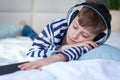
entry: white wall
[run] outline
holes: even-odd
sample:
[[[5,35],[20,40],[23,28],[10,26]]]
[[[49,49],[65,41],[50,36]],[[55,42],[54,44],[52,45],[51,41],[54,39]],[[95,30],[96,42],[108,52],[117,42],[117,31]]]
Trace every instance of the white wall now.
[[[120,32],[120,9],[119,11],[115,10],[111,10],[110,12],[112,15],[112,20],[111,24],[112,28],[112,31],[119,32]]]
[[[81,1],[85,1],[83,0],[0,0],[0,22],[2,22],[17,23],[17,25],[20,21],[25,20],[27,24],[32,25],[33,28],[39,33],[44,26],[48,23],[55,19],[59,18],[63,18],[66,17],[66,14],[69,8],[74,5],[81,2]]]
[[[32,16],[31,18],[32,12],[31,14],[32,8],[32,0],[0,0],[0,22],[5,22],[18,23],[22,20],[28,21],[26,22],[30,24],[31,22],[31,20]]]

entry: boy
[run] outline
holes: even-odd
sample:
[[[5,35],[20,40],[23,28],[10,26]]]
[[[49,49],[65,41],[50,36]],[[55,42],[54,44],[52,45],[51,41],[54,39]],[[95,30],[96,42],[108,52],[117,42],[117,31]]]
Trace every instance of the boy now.
[[[28,56],[36,58],[40,57],[41,58],[32,62],[26,63],[18,66],[21,70],[38,69],[42,69],[40,68],[46,65],[50,65],[49,64],[61,61],[65,61],[76,60],[83,54],[84,54],[90,50],[99,46],[96,42],[93,41],[96,37],[97,36],[104,32],[106,29],[105,24],[100,15],[97,13],[92,9],[84,6],[78,13],[68,26],[66,19],[63,19],[55,21],[50,24],[47,25],[44,29],[34,41],[34,42],[31,49],[29,51]],[[108,9],[105,6],[105,5],[96,0],[87,0],[88,3],[93,4],[97,6],[103,10],[107,16],[110,21],[111,21],[111,16]],[[53,53],[50,53],[51,52]]]

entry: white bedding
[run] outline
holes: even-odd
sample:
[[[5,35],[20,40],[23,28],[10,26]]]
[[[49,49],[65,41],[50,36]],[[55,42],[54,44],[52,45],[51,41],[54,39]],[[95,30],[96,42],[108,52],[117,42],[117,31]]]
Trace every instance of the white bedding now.
[[[24,61],[24,58],[30,47],[31,47],[32,43],[31,39],[27,37],[19,37],[15,38],[8,38],[0,40],[0,65],[12,63],[16,62],[20,62]]]
[[[0,76],[0,80],[119,80],[120,78],[120,62],[118,62],[110,60],[103,60],[98,59],[94,60],[90,60],[78,61],[62,62],[55,63],[48,66],[43,67],[41,71],[39,70],[20,71],[15,72],[11,74]]]
[[[43,71],[38,70],[22,71],[18,71],[14,73],[12,73],[8,75],[0,76],[0,80],[35,80],[119,80],[120,78],[120,73],[119,75],[120,69],[120,62],[118,62],[111,60],[105,60],[95,59],[93,60],[75,61],[65,62],[61,62],[52,64],[48,66],[43,67],[42,70]],[[2,40],[0,40],[0,65],[3,65],[17,62],[21,62],[26,60],[25,55],[28,51],[28,50],[31,46],[32,45],[32,41],[28,38],[24,37],[19,37],[17,38],[9,38]],[[106,43],[116,47],[120,48],[120,33],[115,32],[117,33],[112,33],[111,37],[109,39]],[[28,76],[30,77],[25,77]]]

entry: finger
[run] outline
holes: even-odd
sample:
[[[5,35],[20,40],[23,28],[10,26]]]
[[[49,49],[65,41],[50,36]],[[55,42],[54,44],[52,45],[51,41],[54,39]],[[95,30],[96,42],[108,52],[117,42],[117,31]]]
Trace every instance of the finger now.
[[[94,42],[92,42],[88,44],[93,48],[97,48],[99,45]]]
[[[26,64],[20,69],[24,70],[28,70],[35,69],[40,69],[38,68],[42,66],[42,64],[39,64],[35,62],[30,62],[32,63]]]
[[[98,46],[95,42],[91,41],[88,41],[83,44],[90,50],[94,48],[98,47]]]
[[[88,44],[86,44],[86,46],[89,50],[93,49],[91,48],[93,47]]]
[[[33,66],[35,65],[31,66],[30,66],[26,68],[26,70],[37,69],[37,66]]]
[[[36,69],[42,70],[42,66],[41,66]]]
[[[99,47],[99,46],[96,42],[92,42],[92,44],[91,44],[94,48]]]
[[[25,70],[32,66],[32,64],[30,63],[26,63],[18,66],[21,70]]]
[[[19,67],[17,68],[20,68],[24,66],[26,64],[22,64],[17,66]]]

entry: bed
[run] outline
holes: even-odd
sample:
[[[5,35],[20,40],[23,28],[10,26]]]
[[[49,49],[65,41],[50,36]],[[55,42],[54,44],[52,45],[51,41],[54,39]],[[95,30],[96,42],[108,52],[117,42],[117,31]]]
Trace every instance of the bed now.
[[[21,71],[17,71],[9,74],[1,75],[0,76],[0,80],[38,80],[119,80],[120,78],[120,73],[119,75],[120,69],[120,33],[118,32],[112,32],[111,36],[110,37],[104,45],[96,49],[90,51],[86,54],[82,56],[79,60],[75,61],[65,62],[60,62],[54,63],[50,65],[46,66],[43,67],[42,70],[35,70]],[[29,38],[25,37],[19,37],[15,38],[8,38],[0,40],[0,65],[13,64],[11,63],[20,62],[24,62],[26,59],[25,54],[28,50],[31,45],[32,45],[32,41]],[[30,59],[29,57],[28,59]]]

